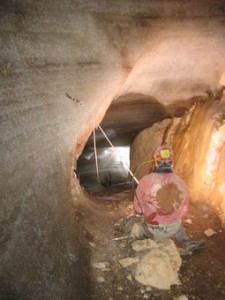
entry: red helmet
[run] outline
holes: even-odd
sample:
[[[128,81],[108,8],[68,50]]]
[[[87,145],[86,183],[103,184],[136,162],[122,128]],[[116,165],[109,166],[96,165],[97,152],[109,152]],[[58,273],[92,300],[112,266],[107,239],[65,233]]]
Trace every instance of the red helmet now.
[[[153,156],[155,161],[158,162],[163,161],[168,162],[172,162],[174,159],[174,155],[173,150],[168,146],[164,145],[159,147],[155,150],[155,151]]]

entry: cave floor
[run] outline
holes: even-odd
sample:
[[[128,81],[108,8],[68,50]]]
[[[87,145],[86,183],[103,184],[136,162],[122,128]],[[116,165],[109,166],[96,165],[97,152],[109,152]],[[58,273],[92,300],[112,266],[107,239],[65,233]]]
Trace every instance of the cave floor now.
[[[206,243],[206,248],[187,256],[182,256],[182,265],[179,272],[180,285],[173,285],[170,290],[160,290],[147,287],[137,282],[131,275],[130,269],[121,267],[119,260],[126,257],[132,256],[133,251],[131,247],[132,240],[128,239],[114,240],[116,238],[125,237],[126,233],[120,226],[121,220],[132,212],[132,208],[133,190],[128,190],[120,191],[114,188],[109,188],[102,192],[100,198],[98,199],[99,203],[104,209],[100,208],[97,214],[91,214],[84,211],[81,214],[87,237],[89,241],[91,266],[91,284],[90,289],[92,293],[86,297],[89,299],[119,300],[124,299],[155,299],[166,300],[175,299],[179,296],[184,295],[189,299],[202,300],[220,300],[225,299],[225,241],[224,236],[225,230],[222,226],[217,216],[206,206],[201,204],[195,205],[191,205],[188,212],[183,221],[184,227],[192,240],[205,239]],[[209,237],[204,234],[204,231],[210,228],[217,233]],[[105,263],[102,265],[96,265],[96,263]],[[192,224],[187,223],[191,218]]]

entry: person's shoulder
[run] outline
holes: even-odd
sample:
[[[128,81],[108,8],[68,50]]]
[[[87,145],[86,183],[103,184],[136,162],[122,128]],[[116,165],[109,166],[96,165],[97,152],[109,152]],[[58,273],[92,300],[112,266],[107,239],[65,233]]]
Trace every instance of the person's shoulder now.
[[[147,174],[142,177],[139,182],[144,181],[148,181],[154,178],[159,177],[160,174],[156,173],[157,172],[153,172],[148,174]]]
[[[186,185],[186,181],[185,183],[184,179],[182,179],[179,175],[175,173],[170,173],[174,175],[171,175],[172,180],[179,185],[184,187],[185,189]]]

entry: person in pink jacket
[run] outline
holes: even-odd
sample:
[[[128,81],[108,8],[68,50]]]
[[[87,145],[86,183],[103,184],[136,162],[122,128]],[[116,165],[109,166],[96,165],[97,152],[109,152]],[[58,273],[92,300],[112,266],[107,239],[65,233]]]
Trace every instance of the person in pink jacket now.
[[[172,149],[169,147],[164,145],[157,148],[154,154],[155,170],[151,173],[146,175],[141,179],[135,192],[134,203],[134,210],[136,214],[143,215],[145,222],[145,235],[150,236],[155,239],[162,239],[173,238],[177,240],[181,246],[185,248],[190,252],[197,250],[205,246],[205,241],[190,241],[182,225],[182,218],[187,212],[189,204],[189,193],[185,182],[173,171],[172,167],[174,156]]]

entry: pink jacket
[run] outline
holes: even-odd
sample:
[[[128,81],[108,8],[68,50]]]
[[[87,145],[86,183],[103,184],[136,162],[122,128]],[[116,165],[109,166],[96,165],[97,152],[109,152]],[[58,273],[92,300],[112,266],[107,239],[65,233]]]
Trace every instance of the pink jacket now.
[[[170,224],[174,223],[179,222],[188,210],[189,200],[189,195],[188,190],[185,183],[179,176],[174,173],[150,173],[152,174],[145,175],[140,181],[137,188],[135,193],[134,204],[134,210],[138,213],[143,213],[146,217],[148,223],[153,225],[162,224]],[[157,193],[160,191],[164,191],[164,200],[167,196],[171,196],[170,191],[170,187],[176,188],[177,194],[176,199],[170,201],[172,209],[169,214],[162,210],[159,201],[158,202],[159,197]]]

